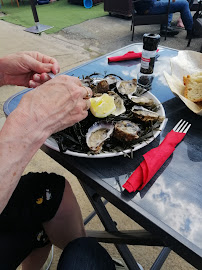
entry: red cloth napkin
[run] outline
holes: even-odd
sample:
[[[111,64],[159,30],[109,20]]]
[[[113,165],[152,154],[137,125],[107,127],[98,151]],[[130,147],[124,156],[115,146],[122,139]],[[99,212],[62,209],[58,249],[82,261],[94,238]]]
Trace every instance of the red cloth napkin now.
[[[141,58],[142,54],[142,52],[136,53],[134,51],[130,51],[125,54],[120,56],[109,57],[108,59],[108,63],[111,62],[116,62],[120,61],[131,60],[139,58]]]
[[[144,186],[145,186],[161,167],[173,152],[178,143],[184,138],[185,134],[186,133],[179,133],[172,130],[171,130],[164,139],[162,143],[157,147],[153,149],[152,149],[144,155],[143,154],[144,160],[137,168],[129,178],[123,186],[128,192],[133,192],[137,190],[142,190]]]

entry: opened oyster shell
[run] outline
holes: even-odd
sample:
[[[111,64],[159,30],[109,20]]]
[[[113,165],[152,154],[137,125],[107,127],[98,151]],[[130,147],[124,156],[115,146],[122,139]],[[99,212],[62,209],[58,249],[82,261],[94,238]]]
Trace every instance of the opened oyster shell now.
[[[141,106],[134,105],[131,110],[135,116],[136,117],[141,120],[146,122],[149,121],[157,120],[162,121],[164,120],[164,117],[162,117],[157,113],[147,109],[145,107]]]
[[[102,150],[102,147],[104,143],[104,141],[108,139],[111,135],[113,133],[114,127],[112,124],[101,122],[96,122],[89,128],[87,133],[86,136],[86,141],[87,145],[93,152],[97,154],[98,153]]]
[[[123,95],[127,95],[134,94],[137,90],[137,80],[135,79],[133,79],[129,81],[118,81],[116,85],[118,92]]]
[[[148,106],[154,105],[154,100],[145,96],[139,96],[141,97],[135,96],[130,95],[129,97],[131,101],[132,100],[135,104],[139,105]]]
[[[105,79],[108,83],[110,85],[114,84],[118,81],[117,80],[114,76],[110,75],[109,74],[106,78],[105,76]]]
[[[97,83],[96,90],[99,93],[104,93],[108,92],[112,87],[113,89],[113,84],[115,87],[115,85],[117,81],[118,80],[114,77],[110,75],[106,77],[102,80]]]
[[[119,115],[125,112],[126,110],[126,108],[125,108],[123,99],[116,93],[113,91],[108,91],[108,94],[113,97],[114,97],[114,101],[116,108],[116,109],[113,113],[112,111],[112,115],[118,116]]]
[[[115,124],[115,128],[114,131],[113,136],[119,140],[128,142],[133,141],[139,138],[138,131],[139,133],[141,129],[140,128],[137,124],[127,120],[122,120],[124,121],[120,121]]]

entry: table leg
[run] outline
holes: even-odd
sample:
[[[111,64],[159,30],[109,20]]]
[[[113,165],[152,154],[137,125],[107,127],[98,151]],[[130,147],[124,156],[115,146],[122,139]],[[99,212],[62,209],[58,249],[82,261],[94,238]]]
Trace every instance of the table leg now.
[[[160,270],[163,264],[171,251],[172,250],[168,247],[164,247],[160,253],[156,260],[150,269],[151,270]]]
[[[100,219],[106,231],[110,232],[114,231],[118,231],[118,230],[114,221],[113,221],[99,195],[91,188],[86,185],[81,181],[79,179],[79,181],[81,185],[92,205],[96,213]],[[114,244],[121,256],[125,262],[129,270],[140,270],[140,269],[126,244]]]

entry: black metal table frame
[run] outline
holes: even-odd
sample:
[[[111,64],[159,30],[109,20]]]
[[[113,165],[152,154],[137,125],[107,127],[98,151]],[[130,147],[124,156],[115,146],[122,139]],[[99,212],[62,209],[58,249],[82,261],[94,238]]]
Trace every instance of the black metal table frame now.
[[[87,231],[87,236],[96,238],[100,242],[109,243],[113,243],[117,249],[121,256],[125,262],[129,270],[139,270],[137,263],[126,244],[133,245],[156,246],[162,246],[164,247],[155,261],[150,270],[159,270],[162,266],[165,261],[171,250],[161,239],[156,236],[145,230],[129,231],[118,231],[116,224],[111,217],[105,206],[108,201],[114,205],[120,210],[127,214],[120,206],[119,208],[119,203],[116,204],[112,198],[112,193],[106,188],[103,182],[101,186],[96,180],[96,182],[92,179],[89,178],[78,169],[80,168],[75,169],[65,162],[66,156],[65,154],[59,153],[44,145],[40,148],[43,151],[66,169],[73,173],[77,177],[80,184],[87,196],[94,210],[84,221],[85,225],[93,218],[96,213],[105,229],[105,232],[93,231]],[[103,202],[102,197],[108,200]]]

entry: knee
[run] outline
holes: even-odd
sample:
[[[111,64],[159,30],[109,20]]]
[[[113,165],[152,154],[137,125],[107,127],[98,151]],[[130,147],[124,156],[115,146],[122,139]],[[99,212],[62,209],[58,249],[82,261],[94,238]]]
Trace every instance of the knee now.
[[[83,238],[78,238],[69,243],[64,249],[59,261],[58,268],[56,269],[68,269],[64,267],[68,265],[69,269],[73,269],[77,270],[84,269],[93,270],[91,269],[104,270],[115,270],[115,267],[113,261],[108,253],[95,239],[86,237],[81,237]]]
[[[180,0],[178,1],[176,0],[178,5],[183,9],[189,9],[189,2],[186,0]]]

